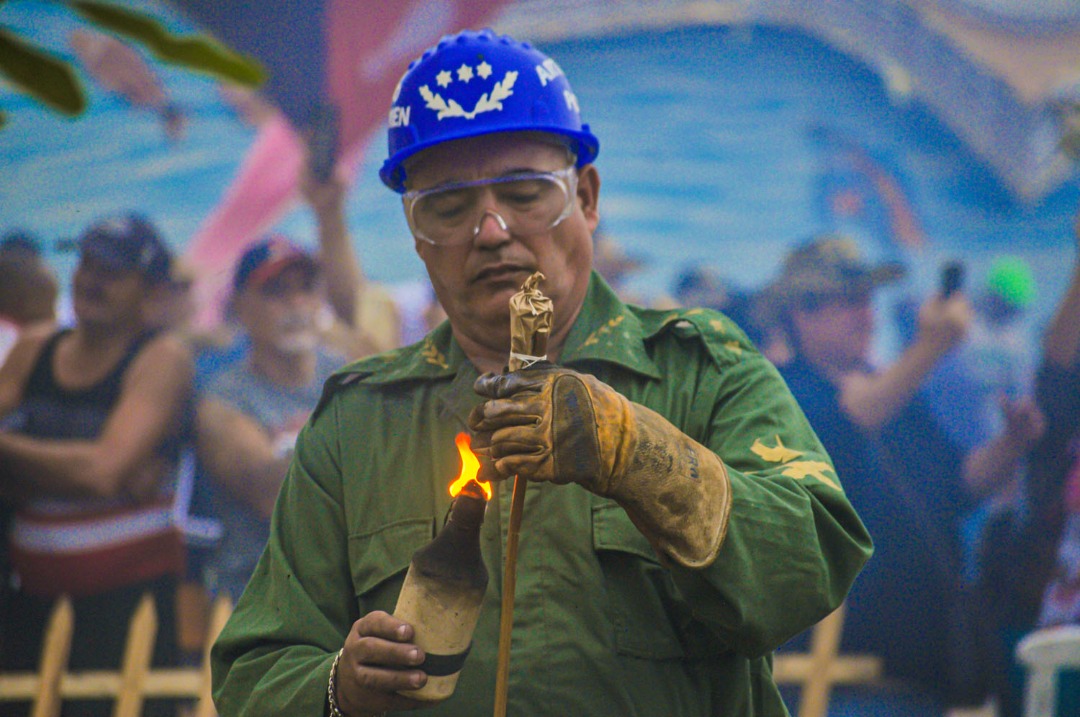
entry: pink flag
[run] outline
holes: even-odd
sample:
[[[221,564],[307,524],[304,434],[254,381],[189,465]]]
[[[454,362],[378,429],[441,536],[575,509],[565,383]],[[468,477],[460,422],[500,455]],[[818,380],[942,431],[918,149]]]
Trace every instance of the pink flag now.
[[[339,174],[352,182],[372,133],[383,127],[394,87],[410,61],[444,35],[464,29],[483,27],[506,0],[411,0],[407,2],[384,2],[380,0],[326,0],[325,28],[328,94],[339,111]],[[197,273],[196,295],[201,305],[198,323],[207,328],[219,322],[223,303],[228,294],[232,266],[248,244],[269,229],[291,207],[297,196],[304,151],[300,137],[282,114],[277,113],[261,125],[257,137],[221,201],[206,218],[187,247],[186,257]]]

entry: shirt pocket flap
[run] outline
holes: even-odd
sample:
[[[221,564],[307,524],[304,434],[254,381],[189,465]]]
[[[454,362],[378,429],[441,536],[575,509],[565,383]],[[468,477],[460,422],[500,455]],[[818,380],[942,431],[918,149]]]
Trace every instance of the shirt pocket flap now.
[[[357,596],[366,594],[393,576],[406,570],[414,552],[432,540],[435,534],[434,520],[430,518],[416,518],[400,521],[380,528],[372,532],[349,537],[349,551],[353,582]]]
[[[682,659],[686,654],[678,635],[670,621],[669,609],[674,599],[675,588],[670,576],[661,565],[656,552],[648,541],[633,524],[623,509],[615,503],[601,503],[592,507],[593,544],[603,575],[606,600],[606,611],[611,622],[615,649],[620,654],[637,658],[664,660]]]
[[[632,523],[623,508],[613,502],[596,505],[592,508],[593,542],[594,549],[598,551],[612,550],[631,554],[656,563],[660,562],[657,553],[649,542]]]

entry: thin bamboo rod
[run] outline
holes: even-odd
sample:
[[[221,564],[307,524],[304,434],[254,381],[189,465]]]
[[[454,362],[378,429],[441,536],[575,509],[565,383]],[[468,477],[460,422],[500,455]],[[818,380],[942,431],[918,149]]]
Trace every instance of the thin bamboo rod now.
[[[515,477],[507,536],[507,551],[504,567],[497,665],[494,716],[505,717],[507,709],[510,651],[516,581],[516,568],[519,538],[527,481],[519,476]]]

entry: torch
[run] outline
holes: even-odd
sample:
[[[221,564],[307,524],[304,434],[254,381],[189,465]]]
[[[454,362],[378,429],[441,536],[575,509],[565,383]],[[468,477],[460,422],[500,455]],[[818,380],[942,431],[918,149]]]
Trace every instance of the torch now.
[[[488,581],[488,574],[482,560],[479,535],[487,502],[492,494],[490,483],[478,481],[479,461],[472,452],[468,433],[459,433],[455,440],[462,462],[461,472],[449,488],[453,499],[445,526],[428,545],[416,551],[412,558],[393,615],[414,626],[415,642],[425,653],[425,661],[418,667],[428,674],[428,682],[420,689],[399,691],[405,696],[434,703],[452,696],[469,650]]]
[[[545,277],[541,272],[535,272],[523,284],[520,291],[510,298],[511,346],[508,368],[511,372],[522,369],[547,359],[546,350],[553,314],[553,303],[539,291],[538,285]],[[527,481],[515,476],[507,536],[507,550],[504,568],[498,651],[496,668],[495,717],[505,717],[507,707],[510,649],[512,628],[518,545]]]

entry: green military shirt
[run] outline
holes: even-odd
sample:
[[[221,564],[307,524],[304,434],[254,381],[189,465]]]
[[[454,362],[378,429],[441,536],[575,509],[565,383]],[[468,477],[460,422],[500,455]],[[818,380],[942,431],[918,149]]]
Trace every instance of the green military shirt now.
[[[837,607],[872,550],[869,536],[846,498],[826,454],[778,374],[728,318],[707,310],[654,311],[625,306],[596,274],[558,363],[597,376],[633,401],[650,407],[722,458],[730,475],[733,504],[726,538],[713,565],[694,571],[663,561],[618,505],[572,484],[532,483],[527,489],[521,531],[509,683],[509,714],[587,717],[787,714],[771,676],[771,651]],[[449,485],[461,467],[454,439],[480,398],[471,389],[478,374],[444,324],[418,344],[348,365],[329,380],[322,402],[298,440],[294,461],[276,504],[269,543],[245,592],[212,652],[214,687],[219,710],[227,716],[324,715],[329,669],[353,622],[374,609],[392,612],[412,553],[432,539],[450,507]],[[504,551],[512,483],[498,483],[482,527],[481,547],[491,579],[471,649],[454,695],[422,715],[476,717],[492,715]]]

